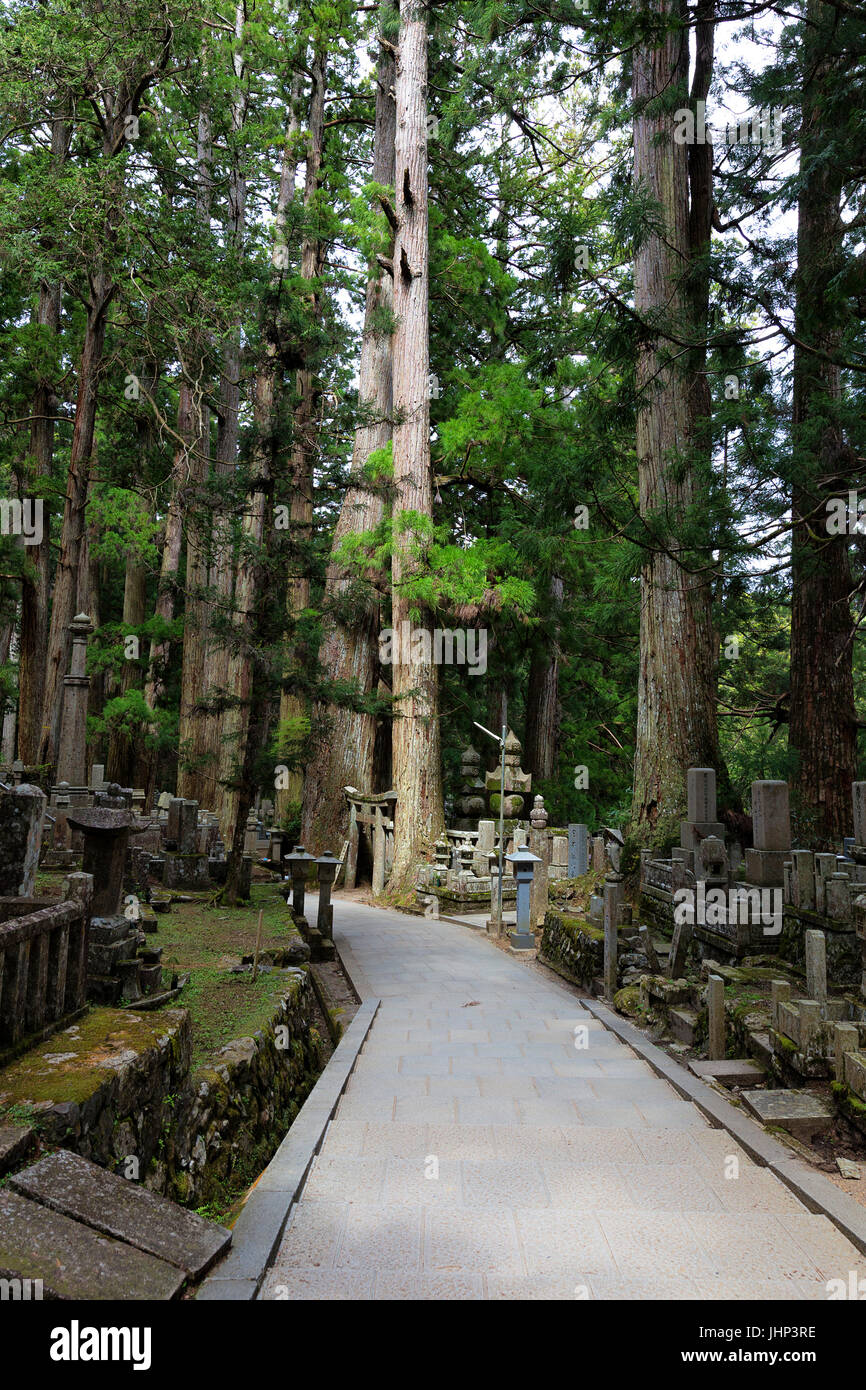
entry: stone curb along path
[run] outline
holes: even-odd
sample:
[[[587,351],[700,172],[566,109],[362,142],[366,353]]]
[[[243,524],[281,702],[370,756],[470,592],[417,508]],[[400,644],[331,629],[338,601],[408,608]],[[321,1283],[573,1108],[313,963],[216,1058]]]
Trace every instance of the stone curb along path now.
[[[794,1176],[795,1163],[782,1148],[704,1086],[666,1058],[596,1002],[582,1000],[466,927],[338,901],[338,946],[363,999],[372,990],[380,1003],[257,1295],[261,1299],[827,1299],[835,1279],[841,1288],[866,1275],[853,1213],[840,1211],[850,1200],[834,1189],[817,1200],[817,1175]],[[838,1228],[841,1213],[857,1245]]]

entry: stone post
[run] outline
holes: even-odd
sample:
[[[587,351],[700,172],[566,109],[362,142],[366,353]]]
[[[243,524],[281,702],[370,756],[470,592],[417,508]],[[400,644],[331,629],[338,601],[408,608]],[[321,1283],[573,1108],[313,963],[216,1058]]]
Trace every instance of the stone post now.
[[[88,637],[93,630],[91,619],[85,614],[79,612],[68,626],[72,637],[72,649],[69,673],[64,677],[62,710],[56,772],[56,782],[65,781],[75,788],[87,787],[86,725],[90,679],[86,674],[86,658]]]
[[[855,1052],[859,1050],[859,1033],[856,1024],[837,1022],[834,1026],[834,1076],[837,1081],[844,1082],[844,1053],[849,1052]]]
[[[725,1012],[724,981],[720,976],[710,975],[708,980],[707,991],[708,1021],[708,1057],[711,1061],[724,1059],[726,1050],[725,1041]]]
[[[809,1000],[827,1001],[826,949],[826,939],[823,931],[811,929],[805,932],[805,955],[807,982],[805,987]]]
[[[852,784],[854,831],[854,841],[857,846],[866,846],[866,781],[857,781]]]
[[[531,903],[531,921],[533,929],[543,924],[548,904],[549,864],[549,850],[547,829],[548,817],[541,795],[536,795],[530,819],[529,849],[540,861],[536,867],[532,882]]]
[[[324,938],[331,940],[333,936],[333,907],[331,903],[331,894],[336,875],[340,862],[331,852],[327,852],[317,859],[319,894],[317,921],[317,928]]]
[[[618,929],[622,892],[623,877],[614,871],[605,876],[603,916],[604,936],[604,961],[603,972],[605,997],[611,1001],[617,990],[618,975],[617,971]]]
[[[386,844],[384,818],[381,807],[377,804],[374,808],[375,816],[375,821],[373,829],[373,858],[372,881],[372,893],[375,898],[379,896],[384,892],[385,878],[385,856]]]

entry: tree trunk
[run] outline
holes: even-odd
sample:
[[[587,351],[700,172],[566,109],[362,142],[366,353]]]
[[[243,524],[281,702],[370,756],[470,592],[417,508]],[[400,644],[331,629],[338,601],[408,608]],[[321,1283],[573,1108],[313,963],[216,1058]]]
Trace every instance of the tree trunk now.
[[[392,627],[399,636],[415,607],[407,588],[422,569],[429,538],[406,513],[433,521],[429,427],[427,89],[427,36],[425,12],[418,6],[401,18],[396,77],[396,228],[394,262],[394,313],[396,325],[393,346],[394,442],[394,511],[392,561]],[[431,619],[425,612],[413,626],[419,636],[393,665],[393,769],[396,794],[394,863],[388,889],[393,893],[404,892],[412,886],[417,859],[430,847],[444,825],[437,669],[433,663]]]
[[[672,90],[687,92],[688,56],[687,29],[671,27],[664,38],[636,50],[633,75],[635,180],[657,204],[663,230],[651,230],[638,247],[635,260],[635,306],[648,328],[639,350],[637,369],[637,449],[641,516],[664,528],[664,545],[652,536],[641,575],[640,664],[632,821],[639,838],[672,838],[685,805],[685,775],[689,765],[719,765],[719,753],[715,695],[716,657],[713,640],[710,585],[705,575],[687,569],[678,532],[701,490],[691,456],[698,428],[702,448],[708,439],[708,428],[699,422],[707,406],[694,379],[701,350],[683,358],[678,343],[703,340],[707,328],[694,320],[695,306],[689,288],[691,244],[688,149],[674,140],[674,117],[668,97]],[[652,10],[672,18],[680,12],[664,0],[653,0]],[[667,109],[646,111],[647,101],[663,101]],[[695,168],[695,186],[707,175]]]
[[[207,477],[210,427],[209,412],[204,400],[204,345],[198,335],[193,347],[191,369],[196,381],[192,426],[195,438],[190,460],[189,482],[193,497],[187,521],[187,545],[183,648],[178,737],[179,749],[177,795],[210,805],[216,781],[214,770],[207,765],[206,729],[207,717],[199,703],[205,690],[206,658],[210,612],[207,594],[209,576],[207,531],[211,529],[210,514],[196,494]],[[197,183],[196,212],[204,233],[209,228],[212,197],[212,142],[210,113],[203,108],[199,114],[197,145]]]
[[[856,777],[856,721],[852,670],[853,648],[850,594],[852,586],[847,536],[826,534],[828,482],[838,490],[857,465],[845,443],[835,407],[841,396],[840,368],[834,362],[841,340],[840,307],[833,285],[842,265],[841,171],[826,156],[827,135],[821,109],[823,87],[830,65],[822,51],[826,25],[832,25],[832,9],[818,0],[809,0],[807,11],[810,60],[804,65],[809,79],[803,94],[801,162],[804,179],[799,201],[797,290],[793,396],[794,485],[792,499],[792,587],[789,747],[798,755],[793,783],[804,810],[815,815],[814,833],[834,841],[851,830],[851,783]]]
[[[147,567],[141,561],[135,550],[131,548],[127,553],[126,562],[122,621],[125,628],[139,627],[145,622],[147,613]],[[134,785],[136,762],[135,742],[128,734],[113,730],[109,737],[106,773],[109,782],[117,782],[123,786]],[[141,684],[141,673],[139,665],[131,660],[125,660],[122,669],[119,693],[124,694]]]
[[[296,385],[298,400],[293,412],[293,427],[290,466],[290,520],[291,556],[287,600],[293,667],[303,669],[308,665],[308,656],[295,632],[295,622],[310,605],[310,568],[309,545],[312,533],[313,511],[313,470],[317,431],[315,415],[316,385],[313,371],[305,365],[297,372]],[[314,216],[314,205],[320,181],[324,143],[327,52],[319,47],[313,58],[308,140],[305,177],[304,204],[307,215]],[[292,691],[283,691],[280,703],[280,726],[293,732],[292,742],[305,742],[300,732],[308,724],[308,707],[305,699]],[[322,272],[325,245],[311,226],[304,237],[301,258],[301,278],[308,283],[316,281]],[[305,777],[299,768],[290,768],[287,786],[276,793],[277,816],[282,819],[290,810],[301,805]],[[308,295],[309,326],[314,332],[320,313],[320,295],[314,287]],[[301,350],[305,360],[309,354],[309,344],[301,344]]]
[[[324,592],[324,631],[319,657],[323,678],[364,698],[377,688],[378,676],[378,635],[381,624],[379,596],[372,584],[358,597],[350,574],[337,562],[338,549],[347,535],[376,529],[385,515],[384,489],[364,486],[364,468],[371,453],[386,446],[391,435],[392,391],[392,346],[390,330],[381,323],[381,315],[393,308],[392,277],[381,267],[367,281],[364,328],[359,367],[359,406],[362,416],[355,433],[350,481],[334,533]],[[307,764],[304,787],[302,838],[306,847],[316,853],[329,849],[337,852],[347,827],[348,812],[342,788],[351,784],[363,791],[385,790],[376,785],[374,771],[377,717],[346,704],[328,704],[316,709],[316,728],[321,731],[315,757]],[[392,52],[381,45],[378,69],[372,178],[378,184],[393,188],[396,111],[393,96],[395,68]],[[344,609],[350,594],[353,607],[351,618]],[[390,720],[385,733],[390,739]]]
[[[102,362],[107,313],[115,289],[101,267],[94,274],[79,368],[75,420],[68,473],[58,563],[55,577],[48,645],[42,723],[36,761],[54,767],[58,742],[64,677],[67,671],[71,645],[68,628],[75,614],[86,524],[86,509],[96,417],[99,374]]]
[[[262,328],[263,354],[256,373],[253,397],[256,434],[251,456],[251,484],[244,521],[244,530],[236,580],[232,646],[227,655],[227,693],[231,701],[225,711],[220,759],[220,824],[224,842],[231,847],[226,894],[228,902],[235,902],[241,866],[245,825],[251,803],[255,762],[268,734],[270,700],[264,671],[255,664],[256,643],[269,625],[277,631],[283,626],[279,612],[266,619],[263,569],[267,546],[266,521],[272,509],[275,456],[278,448],[276,407],[277,381],[281,377],[285,330],[282,320],[281,285],[285,264],[286,213],[294,194],[296,165],[295,142],[298,124],[294,106],[287,125],[271,259],[271,277]]]
[[[549,640],[543,648],[536,648],[532,654],[527,695],[525,756],[527,770],[531,772],[535,781],[552,779],[556,772],[560,722],[559,691],[559,672],[560,650],[558,638],[559,611],[563,597],[563,581],[557,576],[552,576],[550,586],[552,605],[552,625]]]

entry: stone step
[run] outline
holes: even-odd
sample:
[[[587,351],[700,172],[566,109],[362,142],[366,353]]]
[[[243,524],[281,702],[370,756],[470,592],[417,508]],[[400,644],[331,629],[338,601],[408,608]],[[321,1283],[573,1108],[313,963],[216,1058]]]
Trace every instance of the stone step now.
[[[669,1008],[668,1019],[671,1030],[675,1038],[688,1046],[693,1046],[695,1041],[697,1021],[697,1013],[693,1010],[681,1007]]]
[[[755,1031],[749,1033],[749,1044],[751,1052],[760,1065],[768,1066],[773,1056],[773,1051],[769,1032]]]
[[[194,1279],[200,1278],[231,1242],[231,1234],[228,1230],[66,1150],[58,1150],[10,1179],[10,1184],[17,1192],[101,1233],[121,1241],[178,1268]]]
[[[757,1085],[765,1079],[766,1073],[763,1067],[750,1059],[693,1060],[688,1064],[693,1074],[703,1079],[712,1079],[727,1087],[747,1088]]]
[[[28,1157],[35,1143],[35,1132],[29,1125],[5,1124],[0,1126],[0,1177],[4,1176]]]
[[[764,1125],[771,1125],[785,1129],[796,1138],[808,1142],[816,1136],[826,1132],[835,1122],[836,1114],[834,1107],[818,1094],[805,1090],[776,1089],[758,1091],[743,1096],[744,1106]]]
[[[42,1281],[42,1297],[70,1300],[168,1300],[176,1298],[187,1280],[182,1269],[122,1242],[110,1238],[12,1190],[0,1189],[0,1277]]]

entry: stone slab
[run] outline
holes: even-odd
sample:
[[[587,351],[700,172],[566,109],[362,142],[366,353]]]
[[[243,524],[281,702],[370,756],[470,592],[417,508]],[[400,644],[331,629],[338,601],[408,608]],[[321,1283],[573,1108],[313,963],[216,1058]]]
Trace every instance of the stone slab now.
[[[774,1125],[785,1129],[795,1137],[808,1140],[830,1128],[836,1118],[834,1109],[820,1097],[810,1092],[782,1089],[757,1092],[744,1098],[744,1103],[749,1111],[764,1125]]]
[[[186,1282],[184,1272],[143,1251],[107,1237],[14,1191],[0,1189],[0,1277],[42,1279],[44,1297],[68,1300],[103,1300],[115,1302],[134,1300],[162,1301],[176,1298]]]
[[[0,1177],[4,1176],[26,1159],[34,1146],[35,1140],[35,1132],[29,1125],[0,1125]]]
[[[182,1270],[194,1279],[200,1278],[231,1243],[232,1236],[230,1231],[66,1150],[58,1150],[10,1179],[10,1184],[16,1191],[101,1233],[123,1241]]]
[[[766,1076],[765,1070],[755,1062],[747,1058],[739,1059],[694,1060],[689,1063],[689,1068],[695,1076],[716,1081],[726,1087],[735,1087],[746,1088],[759,1084]]]

